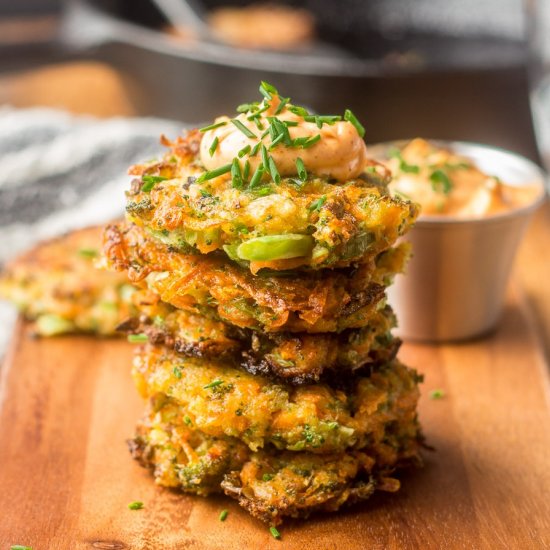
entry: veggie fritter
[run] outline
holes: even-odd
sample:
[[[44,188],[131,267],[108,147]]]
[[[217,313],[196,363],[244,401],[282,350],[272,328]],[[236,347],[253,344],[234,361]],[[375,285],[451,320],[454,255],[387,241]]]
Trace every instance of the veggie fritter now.
[[[283,178],[278,182],[271,178],[246,187],[235,186],[229,171],[207,181],[199,181],[205,171],[200,160],[199,152],[202,134],[195,130],[173,142],[163,139],[169,150],[161,160],[133,167],[129,173],[138,176],[127,194],[127,219],[148,229],[156,238],[182,252],[193,250],[204,253],[223,249],[231,259],[250,266],[253,273],[264,267],[279,271],[303,266],[315,269],[349,266],[359,261],[369,261],[382,251],[387,249],[412,226],[418,214],[418,207],[414,203],[391,196],[387,190],[389,173],[375,162],[368,162],[361,177],[341,182],[311,175],[303,181],[296,177]],[[268,148],[270,138],[266,135],[265,140]],[[319,144],[311,146],[312,152]]]
[[[178,403],[162,394],[156,394],[151,400],[146,415],[138,425],[135,437],[129,443],[133,455],[141,464],[154,470],[155,481],[160,485],[200,495],[206,495],[223,491],[234,498],[255,517],[272,524],[279,524],[284,516],[305,517],[318,510],[335,511],[343,505],[366,499],[376,490],[395,491],[399,488],[399,481],[391,476],[396,468],[419,461],[420,433],[414,420],[411,426],[403,425],[401,433],[391,424],[386,425],[388,440],[375,441],[364,449],[320,455],[308,452],[278,451],[270,446],[262,450],[254,452],[236,438],[229,436],[213,437],[197,429],[190,417]]]
[[[316,453],[340,452],[348,448],[360,449],[373,444],[392,443],[409,431],[416,432],[416,406],[418,399],[418,374],[395,360],[377,368],[368,376],[349,377],[342,381],[340,387],[320,383],[300,386],[275,383],[264,377],[251,375],[225,361],[184,358],[164,347],[147,345],[136,352],[133,374],[139,392],[146,398],[162,393],[178,402],[184,408],[194,427],[213,437],[232,436],[244,442],[254,451],[270,443],[280,450],[309,451]]]
[[[29,320],[34,321],[34,328],[37,335],[50,336],[63,333],[88,332],[103,335],[116,335],[116,327],[122,320],[135,313],[132,303],[132,295],[135,290],[123,274],[94,269],[94,261],[100,254],[103,228],[91,227],[71,232],[58,238],[42,243],[8,264],[0,277],[0,296],[13,302]]]
[[[207,435],[195,429],[190,419],[174,401],[159,393],[151,401],[145,416],[138,425],[134,439],[129,441],[131,453],[142,465],[154,468],[154,478],[159,485],[176,488],[203,496],[221,491],[220,485],[224,476],[228,472],[241,469],[250,456],[250,449],[236,438],[226,437],[218,438]]]
[[[271,332],[282,331],[315,333],[341,331],[348,328],[360,328],[366,326],[382,305],[384,297],[384,286],[390,283],[394,275],[402,271],[408,255],[408,248],[404,245],[387,250],[372,261],[347,270],[332,270],[325,272],[291,273],[287,277],[271,274],[254,276],[249,271],[218,255],[192,255],[176,252],[157,242],[137,226],[112,225],[107,227],[105,234],[104,254],[107,266],[119,270],[127,270],[131,282],[148,288],[158,294],[162,300],[177,308],[217,318],[242,328],[261,329]]]
[[[145,334],[151,343],[162,344],[186,356],[212,358],[221,357],[230,358],[250,373],[279,377],[292,384],[300,384],[319,380],[325,371],[334,371],[334,376],[338,376],[343,371],[350,373],[367,365],[374,365],[389,362],[396,354],[400,344],[400,340],[392,336],[391,330],[395,325],[395,318],[389,306],[378,309],[365,328],[348,330],[341,333],[312,334],[302,333],[268,333],[235,327],[203,316],[176,309],[160,300],[157,295],[147,290],[138,290],[132,298],[140,315],[123,322],[118,328],[132,334]]]

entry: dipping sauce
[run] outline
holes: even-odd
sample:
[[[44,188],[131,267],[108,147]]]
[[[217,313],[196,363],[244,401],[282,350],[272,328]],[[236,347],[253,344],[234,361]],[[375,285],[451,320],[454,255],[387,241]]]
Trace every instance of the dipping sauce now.
[[[451,216],[455,218],[480,218],[494,215],[526,206],[536,200],[540,194],[540,185],[523,185],[519,187],[508,185],[496,176],[483,172],[472,160],[454,153],[448,149],[439,147],[419,137],[399,148],[395,147],[388,150],[384,162],[390,169],[394,177],[389,186],[392,193],[420,204],[422,208],[421,217],[438,216]]]

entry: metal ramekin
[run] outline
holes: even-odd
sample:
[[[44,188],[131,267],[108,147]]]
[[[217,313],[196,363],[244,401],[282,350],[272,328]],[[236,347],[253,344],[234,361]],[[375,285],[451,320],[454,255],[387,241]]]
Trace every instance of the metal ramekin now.
[[[388,298],[397,315],[398,323],[397,334],[405,340],[436,342],[462,340],[482,335],[494,329],[502,311],[506,288],[516,251],[533,212],[543,202],[545,195],[545,174],[536,164],[516,154],[500,149],[472,143],[429,140],[436,146],[446,148],[470,160],[486,173],[498,177],[508,185],[519,186],[533,185],[541,189],[535,199],[526,206],[481,219],[458,219],[447,216],[421,217],[406,238],[412,243],[413,256],[404,275],[397,276],[394,285],[388,289]],[[384,158],[388,149],[406,143],[401,141],[376,145],[369,150],[376,158]]]

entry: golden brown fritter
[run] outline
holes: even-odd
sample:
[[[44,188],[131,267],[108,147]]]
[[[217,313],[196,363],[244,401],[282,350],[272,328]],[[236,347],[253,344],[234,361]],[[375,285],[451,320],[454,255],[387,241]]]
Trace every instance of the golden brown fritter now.
[[[370,262],[349,270],[300,273],[290,273],[286,276],[265,275],[253,276],[250,271],[216,255],[187,255],[173,251],[148,236],[137,226],[111,225],[106,228],[104,250],[107,267],[127,271],[131,282],[149,288],[174,307],[217,318],[242,328],[261,329],[271,332],[282,331],[315,333],[341,331],[348,328],[363,328],[376,313],[384,296],[384,286],[390,283],[394,274],[402,271],[408,255],[408,248],[404,245],[386,251]]]
[[[130,449],[134,458],[144,466],[153,468],[155,480],[159,485],[176,488],[202,496],[222,491],[220,485],[225,474],[231,471],[240,470],[250,456],[250,449],[237,439],[228,437],[218,438],[207,435],[195,429],[183,410],[173,401],[160,393],[152,399],[145,416],[138,425],[134,439],[129,442]]]
[[[132,454],[142,465],[153,469],[156,484],[179,489],[185,492],[204,495],[223,491],[234,498],[255,517],[272,524],[279,524],[284,517],[306,517],[318,510],[335,511],[343,505],[366,499],[376,490],[395,491],[399,489],[399,481],[391,476],[396,468],[419,461],[420,434],[417,425],[405,426],[399,433],[391,423],[387,425],[388,440],[376,441],[363,449],[322,455],[305,452],[279,451],[271,446],[255,453],[233,436],[212,437],[197,429],[185,409],[173,400],[157,393],[151,400],[147,413],[138,426],[135,438],[129,442]]]
[[[374,314],[365,328],[350,330],[339,333],[316,334],[298,333],[268,333],[235,327],[203,316],[176,309],[160,300],[156,294],[147,290],[138,290],[132,299],[140,315],[123,322],[118,328],[131,334],[146,334],[151,343],[162,344],[186,356],[213,358],[224,357],[232,360],[250,373],[282,378],[288,383],[300,384],[318,381],[326,371],[334,371],[333,376],[339,376],[343,371],[348,374],[367,365],[375,365],[388,362],[393,359],[400,345],[399,339],[393,337],[390,331],[395,325],[395,317],[389,306],[383,307]]]
[[[123,319],[135,314],[130,297],[136,289],[127,283],[127,278],[122,274],[95,269],[94,261],[100,254],[103,227],[91,227],[69,233],[63,236],[40,244],[8,264],[0,277],[0,296],[14,302],[27,318],[34,321],[37,334],[47,336],[63,333],[88,332],[104,335],[115,335],[117,326]]]
[[[399,480],[392,476],[395,469],[411,465],[421,465],[419,451],[421,438],[406,435],[399,448],[392,449],[390,461],[378,463],[376,453],[369,449],[321,455],[304,452],[294,453],[290,451],[271,453],[267,451],[260,451],[252,454],[239,473],[235,471],[225,476],[222,485],[225,493],[234,498],[254,517],[271,524],[280,524],[285,517],[304,518],[318,511],[334,512],[343,506],[368,499],[375,491],[397,492],[401,486]]]
[[[137,351],[134,362],[133,375],[139,392],[146,398],[162,393],[175,400],[183,407],[196,428],[213,437],[231,436],[242,440],[254,451],[271,444],[280,449],[318,453],[340,452],[348,448],[360,449],[366,446],[389,444],[393,433],[403,434],[403,430],[416,430],[416,406],[418,399],[418,377],[415,371],[404,366],[396,360],[375,370],[368,376],[349,377],[341,381],[340,387],[333,387],[323,384],[296,386],[273,382],[264,377],[251,375],[225,361],[184,358],[164,347],[148,345]]]
[[[255,188],[234,188],[229,173],[199,184],[196,179],[205,171],[200,163],[199,150],[202,134],[193,131],[173,142],[163,139],[169,150],[161,160],[132,167],[130,173],[137,176],[127,197],[127,216],[129,220],[148,229],[157,238],[181,251],[188,252],[190,248],[205,253],[224,249],[231,259],[247,264],[254,273],[263,268],[286,270],[301,266],[315,269],[345,267],[357,262],[369,261],[388,248],[413,225],[418,214],[418,206],[412,202],[393,197],[386,191],[390,173],[372,160],[367,166],[361,179],[333,183],[324,178],[314,177],[303,183],[295,178],[283,178],[280,183],[269,181]],[[246,248],[239,247],[242,243],[248,243]]]

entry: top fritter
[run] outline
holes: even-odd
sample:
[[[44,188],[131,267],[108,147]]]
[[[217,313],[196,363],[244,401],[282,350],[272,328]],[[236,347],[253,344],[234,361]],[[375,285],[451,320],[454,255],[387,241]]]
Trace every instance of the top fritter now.
[[[270,85],[262,81],[260,91],[264,96],[264,101],[239,106],[236,118],[220,117],[211,125],[188,133],[174,142],[162,140],[171,149],[163,158],[132,167],[130,173],[137,176],[128,195],[127,213],[129,220],[145,227],[153,236],[179,250],[206,253],[222,248],[232,260],[250,266],[252,273],[264,268],[282,270],[303,267],[313,268],[342,267],[369,260],[392,245],[414,222],[418,213],[417,204],[390,196],[386,188],[391,174],[381,165],[368,159],[363,137],[364,129],[348,109],[343,117],[311,115],[306,109],[292,104]]]

